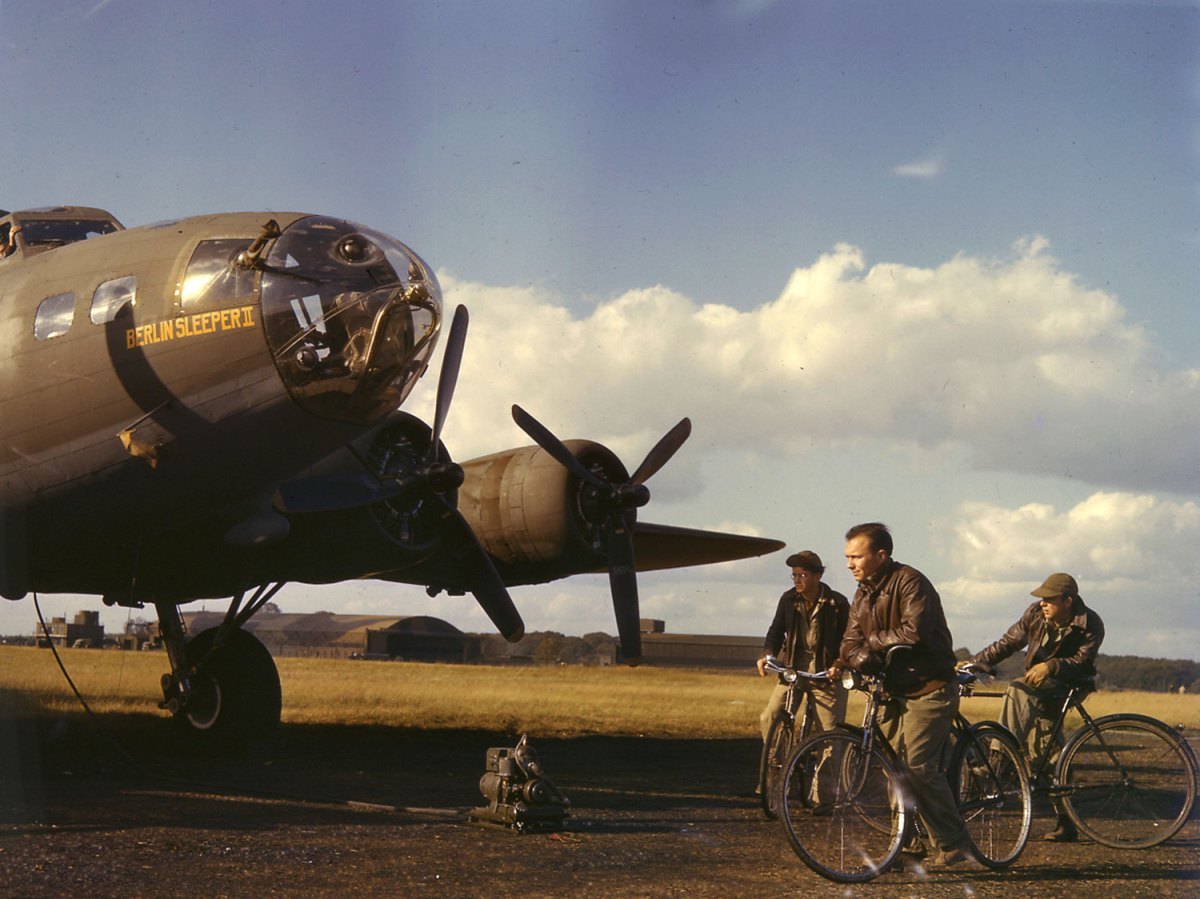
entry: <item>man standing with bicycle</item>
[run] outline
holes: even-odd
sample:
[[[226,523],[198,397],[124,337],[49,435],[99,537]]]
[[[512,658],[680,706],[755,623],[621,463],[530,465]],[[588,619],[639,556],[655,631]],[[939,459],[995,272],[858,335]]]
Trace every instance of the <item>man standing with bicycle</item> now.
[[[769,657],[774,657],[785,667],[808,673],[824,671],[836,660],[849,615],[849,603],[846,597],[828,587],[821,579],[825,569],[819,556],[810,549],[788,556],[786,563],[792,573],[793,587],[781,595],[764,643],[764,654],[757,662],[759,676],[766,676],[765,664]],[[833,729],[845,717],[847,693],[838,683],[832,683],[826,687],[811,687],[811,695],[817,713],[813,732]],[[775,687],[760,717],[762,736],[766,742],[772,721],[783,708],[790,686],[781,681]]]
[[[908,776],[922,821],[936,850],[926,864],[930,867],[946,867],[971,858],[965,825],[952,790],[939,764],[960,703],[952,639],[937,591],[920,571],[892,559],[893,541],[887,526],[874,522],[854,526],[846,533],[846,564],[859,585],[850,611],[848,625],[834,669],[878,670],[884,653],[893,646],[909,646],[885,672],[885,684],[891,697],[879,719],[886,736],[896,750]]]
[[[1028,748],[1029,734],[1033,734],[1033,758],[1039,758],[1052,739],[1061,746],[1062,732],[1050,732],[1064,698],[1071,688],[1085,684],[1096,672],[1094,661],[1104,637],[1104,624],[1095,612],[1084,605],[1074,578],[1067,573],[1054,573],[1030,594],[1038,598],[1002,637],[975,655],[970,661],[990,668],[1022,649],[1026,650],[1024,676],[1012,681],[1006,690],[1000,722],[1013,733],[1023,748]],[[1077,839],[1076,826],[1059,810],[1055,829],[1042,838],[1054,842],[1071,842]]]

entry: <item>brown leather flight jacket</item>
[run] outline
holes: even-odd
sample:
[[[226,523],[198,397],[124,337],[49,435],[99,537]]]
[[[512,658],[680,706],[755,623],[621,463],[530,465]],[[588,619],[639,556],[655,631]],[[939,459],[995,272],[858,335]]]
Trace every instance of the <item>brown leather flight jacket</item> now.
[[[954,680],[955,657],[951,634],[945,619],[940,597],[930,581],[918,570],[889,558],[867,582],[860,583],[851,607],[848,625],[839,653],[841,662],[848,667],[858,667],[857,656],[866,650],[882,655],[893,645],[911,645],[913,650],[899,653],[891,665],[885,683],[892,696],[920,695],[934,685]]]
[[[1080,597],[1074,597],[1071,609],[1072,617],[1063,636],[1049,657],[1043,658],[1038,655],[1047,627],[1040,603],[1036,601],[1026,609],[1021,618],[998,640],[975,655],[973,660],[992,667],[1022,648],[1026,649],[1025,670],[1042,661],[1046,662],[1051,676],[1069,682],[1077,683],[1096,674],[1094,661],[1104,637],[1104,626],[1099,616],[1085,605]]]
[[[814,655],[814,671],[824,671],[837,658],[849,611],[849,603],[846,597],[821,582],[815,624],[817,628],[817,646]],[[797,623],[797,603],[804,602],[794,587],[781,594],[772,623],[768,630],[764,645],[765,654],[780,657],[780,661],[787,667],[798,667],[805,648],[798,639],[801,628]]]

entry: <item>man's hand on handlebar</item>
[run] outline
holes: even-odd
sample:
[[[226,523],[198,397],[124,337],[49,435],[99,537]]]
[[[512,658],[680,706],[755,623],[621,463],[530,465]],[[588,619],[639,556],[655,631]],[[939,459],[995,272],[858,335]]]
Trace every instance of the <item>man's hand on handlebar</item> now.
[[[1050,676],[1050,669],[1048,663],[1042,662],[1034,665],[1027,670],[1024,677],[1026,683],[1035,688],[1041,686],[1046,679]]]

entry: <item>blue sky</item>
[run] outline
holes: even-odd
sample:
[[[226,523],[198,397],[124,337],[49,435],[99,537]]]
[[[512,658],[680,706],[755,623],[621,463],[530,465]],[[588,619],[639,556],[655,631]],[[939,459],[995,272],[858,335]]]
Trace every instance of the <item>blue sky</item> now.
[[[1194,3],[774,2],[208,3],[0,1],[0,208],[76,203],[108,208],[130,226],[199,212],[288,208],[343,216],[398,236],[437,267],[449,300],[471,306],[473,327],[447,442],[459,459],[525,443],[506,412],[517,401],[560,434],[605,440],[632,465],[682,415],[693,417],[694,437],[655,481],[646,520],[753,531],[820,552],[833,585],[849,593],[840,536],[851,523],[878,518],[893,524],[899,558],[924,569],[941,589],[957,644],[978,647],[1014,621],[1044,575],[1066,569],[1109,623],[1108,652],[1196,658],[1200,638],[1200,474],[1200,385],[1197,227],[1200,78],[1200,8]],[[782,557],[642,578],[643,610],[677,632],[762,633],[786,576]],[[356,584],[281,592],[283,608],[436,613],[469,630],[487,626],[469,599],[427,600],[420,589]],[[586,578],[516,592],[530,629],[613,630],[603,579]],[[0,607],[0,630],[28,630],[28,603]],[[409,400],[418,412],[431,408],[433,380]]]

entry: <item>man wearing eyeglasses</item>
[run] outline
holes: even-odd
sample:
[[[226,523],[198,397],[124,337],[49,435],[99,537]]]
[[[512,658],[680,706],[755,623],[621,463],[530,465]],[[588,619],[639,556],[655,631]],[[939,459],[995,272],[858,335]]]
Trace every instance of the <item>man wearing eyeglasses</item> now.
[[[791,569],[793,586],[781,595],[764,643],[764,654],[757,662],[759,676],[766,676],[765,664],[768,657],[774,656],[786,667],[810,673],[824,671],[836,659],[849,614],[849,603],[846,597],[828,587],[821,579],[825,569],[819,556],[813,551],[805,550],[787,557],[786,564]],[[837,683],[824,687],[813,687],[812,694],[817,714],[816,731],[833,729],[846,715],[847,692]],[[781,682],[776,685],[760,717],[762,735],[765,742],[774,716],[783,709],[789,686]]]
[[[1055,573],[1046,578],[1042,585],[1030,593],[1037,599],[1002,637],[975,655],[970,661],[991,667],[1023,648],[1026,652],[1024,676],[1012,681],[1007,687],[1000,722],[1011,731],[1024,747],[1033,733],[1033,757],[1038,758],[1050,740],[1062,745],[1061,730],[1051,733],[1050,729],[1067,691],[1072,687],[1083,684],[1096,673],[1094,662],[1104,636],[1104,627],[1100,616],[1084,605],[1074,578],[1067,573]],[[1077,839],[1076,827],[1059,811],[1056,829],[1042,838],[1054,842],[1070,842]]]

